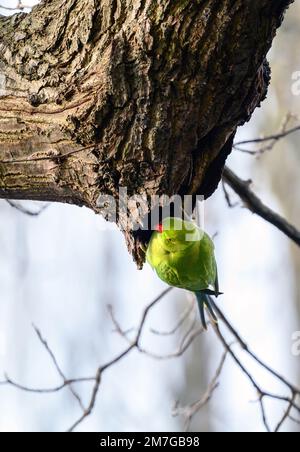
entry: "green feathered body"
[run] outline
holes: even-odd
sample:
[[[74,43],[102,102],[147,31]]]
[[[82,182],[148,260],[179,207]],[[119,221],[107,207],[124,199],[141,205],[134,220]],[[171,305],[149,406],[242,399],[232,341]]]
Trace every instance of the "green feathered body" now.
[[[161,232],[154,232],[147,250],[147,261],[156,272],[159,278],[168,284],[168,285],[196,292],[211,289],[218,294],[217,267],[214,252],[214,244],[208,235],[202,231],[192,222],[184,222],[178,218],[172,219],[169,218],[163,221]]]

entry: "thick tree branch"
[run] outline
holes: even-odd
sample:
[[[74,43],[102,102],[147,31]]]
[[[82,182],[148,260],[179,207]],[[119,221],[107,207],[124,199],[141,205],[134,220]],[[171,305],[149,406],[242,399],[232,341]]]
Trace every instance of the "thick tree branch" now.
[[[225,167],[223,174],[223,179],[238,195],[242,200],[248,209],[276,227],[300,247],[300,232],[285,219],[265,205],[251,189],[251,181],[244,181],[237,176],[232,170],[227,167]]]
[[[4,198],[67,202],[86,206],[98,212],[97,200],[100,194],[110,194],[117,200],[120,185],[127,187],[130,194],[146,195],[202,194],[208,196],[216,189],[227,156],[230,152],[237,126],[245,122],[266,95],[269,78],[269,70],[265,58],[289,1],[254,0],[250,1],[182,0],[127,0],[121,1],[53,0],[43,2],[28,15],[21,13],[8,18],[0,17],[0,195]],[[142,237],[132,231],[129,223],[125,235],[130,251],[140,265],[144,258],[141,245]]]

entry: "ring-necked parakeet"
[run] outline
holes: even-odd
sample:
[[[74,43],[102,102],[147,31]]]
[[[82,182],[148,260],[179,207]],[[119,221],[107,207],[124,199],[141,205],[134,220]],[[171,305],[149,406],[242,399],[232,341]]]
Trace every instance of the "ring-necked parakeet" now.
[[[194,292],[198,302],[202,324],[205,329],[207,328],[204,310],[206,306],[215,322],[217,320],[210,302],[210,295],[219,296],[219,290],[217,268],[214,252],[214,244],[210,237],[197,226],[194,222],[188,221],[184,221],[178,218],[166,218],[162,223],[158,225],[157,230],[152,235],[147,249],[146,256],[148,262],[156,272],[160,279],[167,283],[168,285],[184,289]]]

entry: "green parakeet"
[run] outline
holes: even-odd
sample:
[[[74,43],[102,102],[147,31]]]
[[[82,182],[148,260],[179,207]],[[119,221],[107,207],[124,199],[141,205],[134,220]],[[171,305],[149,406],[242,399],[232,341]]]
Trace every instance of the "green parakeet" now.
[[[197,226],[194,222],[188,221],[184,221],[178,218],[166,218],[162,223],[158,225],[156,232],[153,232],[147,250],[146,255],[147,261],[156,272],[159,278],[169,285],[191,291],[195,293],[199,305],[201,320],[204,328],[207,329],[204,308],[208,309],[213,319],[217,322],[210,300],[210,295],[219,296],[219,291],[218,278],[216,261],[214,253],[214,244],[210,237]]]

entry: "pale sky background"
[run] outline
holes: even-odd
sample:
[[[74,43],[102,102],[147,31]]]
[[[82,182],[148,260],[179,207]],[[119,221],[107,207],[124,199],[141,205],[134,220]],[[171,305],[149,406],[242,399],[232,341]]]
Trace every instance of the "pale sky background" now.
[[[57,386],[60,380],[45,351],[38,341],[32,328],[32,323],[38,326],[53,349],[60,364],[68,377],[92,376],[98,366],[115,356],[127,344],[115,334],[106,309],[107,303],[113,303],[118,318],[126,328],[136,325],[145,306],[165,288],[148,267],[139,272],[129,257],[121,232],[103,232],[101,220],[88,209],[52,204],[37,218],[29,218],[12,209],[5,201],[0,201],[0,376],[5,371],[18,382],[35,387]],[[294,276],[290,242],[277,230],[243,208],[228,209],[221,187],[206,204],[206,228],[211,235],[217,234],[215,241],[221,288],[225,294],[220,302],[228,317],[259,356],[295,383],[300,381],[299,360],[291,354],[293,332],[300,329],[300,321],[296,311],[295,292],[298,281]],[[134,352],[105,373],[94,414],[78,428],[83,431],[182,431],[182,421],[171,414],[175,396],[183,403],[194,402],[183,398],[190,383],[186,375],[187,362],[198,362],[212,376],[223,352],[212,331],[200,338],[202,355],[196,354],[194,346],[185,357],[167,361],[156,361]],[[68,390],[52,395],[25,394],[13,388],[0,387],[0,431],[65,431],[81,413]],[[288,110],[300,115],[299,98],[291,95],[292,70],[300,70],[300,59],[291,61],[291,54],[285,47],[294,23],[300,24],[299,9],[291,8],[284,28],[280,30],[275,46],[270,55],[273,68],[273,83],[268,99],[249,124],[240,129],[238,139],[254,138],[265,131],[276,131]],[[210,404],[211,431],[263,432],[259,405],[251,402],[258,398],[249,382],[229,358],[219,388]],[[242,178],[255,180],[254,188],[268,205],[284,215],[286,206],[274,193],[271,178],[257,160],[235,151],[227,162]],[[166,330],[173,326],[187,299],[183,291],[176,290],[154,309],[148,326]],[[144,343],[148,349],[162,353],[175,350],[178,339],[157,337],[148,333]],[[281,387],[246,358],[246,363],[262,386],[272,392],[280,391]],[[283,405],[270,402],[267,406],[270,423],[276,424],[283,410]],[[288,142],[283,150],[275,148],[274,153],[282,153],[282,158],[293,151]],[[90,393],[90,385],[78,387],[86,401]],[[291,190],[289,196],[298,200],[298,190]],[[0,0],[1,5],[12,6],[15,2]],[[285,430],[298,428],[287,423]],[[27,0],[26,5],[38,3]],[[194,380],[198,377],[195,369]],[[25,203],[34,208],[33,203]],[[279,100],[278,89],[282,96]]]

